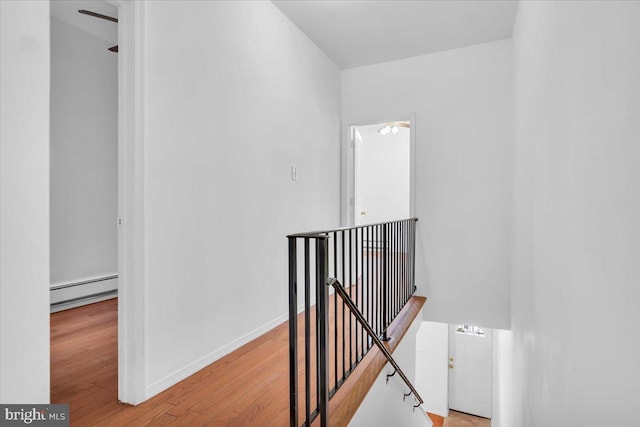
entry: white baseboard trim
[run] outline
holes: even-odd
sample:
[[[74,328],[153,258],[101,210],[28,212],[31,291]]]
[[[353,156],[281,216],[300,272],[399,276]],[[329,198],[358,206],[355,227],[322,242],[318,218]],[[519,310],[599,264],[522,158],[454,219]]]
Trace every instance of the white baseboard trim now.
[[[275,327],[288,320],[288,313],[280,316],[250,332],[236,339],[207,355],[177,370],[165,377],[147,386],[145,399],[147,400],[192,375],[235,350],[262,335]],[[298,308],[300,313],[304,306]]]

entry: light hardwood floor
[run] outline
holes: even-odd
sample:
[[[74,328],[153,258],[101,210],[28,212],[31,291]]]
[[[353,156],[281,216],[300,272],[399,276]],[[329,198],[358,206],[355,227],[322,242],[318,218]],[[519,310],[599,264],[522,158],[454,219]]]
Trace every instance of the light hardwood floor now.
[[[117,400],[117,299],[107,301],[51,315],[51,403],[70,403],[71,425],[76,426],[94,425],[111,426],[173,425],[180,426],[288,426],[288,337],[287,322],[279,326],[162,393],[136,407],[121,404]]]
[[[122,404],[117,401],[117,300],[113,299],[51,315],[51,402],[70,404],[72,426],[98,425],[103,426],[289,426],[288,336],[288,321],[282,324],[137,407]],[[358,394],[348,382],[331,401],[330,411],[337,417],[335,425],[345,425],[356,410],[365,390]],[[414,297],[389,328],[399,340],[424,304],[424,298]],[[377,349],[365,358],[352,377],[375,379],[384,364]],[[301,314],[298,318],[299,367],[304,367],[303,337],[305,333]],[[299,392],[300,422],[304,416],[303,369],[299,369]],[[339,328],[343,320],[341,304],[335,308],[330,304],[330,324],[337,316]],[[337,345],[340,349],[344,341],[349,342],[348,326],[345,338],[338,335]],[[335,383],[335,368],[330,365],[330,385]],[[315,381],[311,380],[312,400],[315,401]],[[330,340],[330,355],[336,346],[335,337]],[[342,369],[339,357],[338,372]]]
[[[428,414],[433,422],[433,427],[491,427],[491,420],[486,418],[479,417],[472,415],[451,410],[450,409],[449,416],[445,418],[441,416],[429,413]]]
[[[479,417],[472,415],[451,410],[448,417],[444,419],[443,427],[491,427],[491,420],[486,418]]]

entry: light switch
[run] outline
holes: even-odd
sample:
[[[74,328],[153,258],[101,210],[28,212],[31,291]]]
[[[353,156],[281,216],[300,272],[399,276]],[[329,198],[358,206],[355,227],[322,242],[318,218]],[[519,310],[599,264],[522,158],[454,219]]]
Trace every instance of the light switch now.
[[[291,179],[292,181],[296,181],[298,180],[297,169],[295,166],[291,166]]]

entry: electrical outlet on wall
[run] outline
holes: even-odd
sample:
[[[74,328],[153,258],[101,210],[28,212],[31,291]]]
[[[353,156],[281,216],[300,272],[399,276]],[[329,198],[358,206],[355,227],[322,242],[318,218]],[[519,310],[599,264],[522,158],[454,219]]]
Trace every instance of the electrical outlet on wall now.
[[[296,181],[298,180],[297,169],[295,166],[291,166],[291,179],[292,181]]]

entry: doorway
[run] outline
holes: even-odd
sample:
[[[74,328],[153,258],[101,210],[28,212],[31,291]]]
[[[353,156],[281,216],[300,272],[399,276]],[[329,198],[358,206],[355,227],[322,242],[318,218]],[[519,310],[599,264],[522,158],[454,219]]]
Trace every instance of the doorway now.
[[[433,419],[443,423],[446,419],[449,426],[490,426],[492,411],[492,402],[493,384],[495,380],[494,371],[498,366],[494,361],[493,330],[469,325],[462,325],[428,321],[424,321],[416,336],[416,386],[425,399],[424,407]],[[433,425],[442,425],[435,421]]]
[[[117,336],[119,260],[118,216],[119,184],[119,77],[117,7],[105,1],[51,1],[50,14],[51,68],[50,123],[50,298],[51,320],[51,398],[54,403],[71,403],[73,394],[82,389],[82,384],[91,383],[87,378],[108,366],[110,370],[103,375],[113,385],[111,399],[117,402]],[[98,343],[109,347],[98,353],[92,351]],[[97,330],[101,339],[95,340]]]
[[[348,225],[356,225],[371,224],[413,217],[415,210],[415,154],[415,114],[404,114],[396,119],[363,121],[347,126],[345,161],[343,171],[345,184],[343,195],[343,222]]]
[[[50,291],[52,312],[68,309],[85,304],[116,297],[117,293],[118,265],[117,259],[118,149],[118,66],[117,55],[107,49],[117,44],[117,23],[78,13],[85,7],[104,16],[117,16],[117,8],[103,1],[75,1],[71,2],[52,2],[51,7],[51,42],[50,149]]]
[[[410,217],[410,190],[411,182],[410,178],[411,166],[411,125],[409,120],[385,122],[352,127],[354,151],[354,203],[353,216],[355,225],[385,222],[391,220],[404,219]]]
[[[449,409],[485,418],[492,418],[492,381],[493,333],[491,329],[468,325],[449,325],[449,359],[448,363],[449,373]]]

